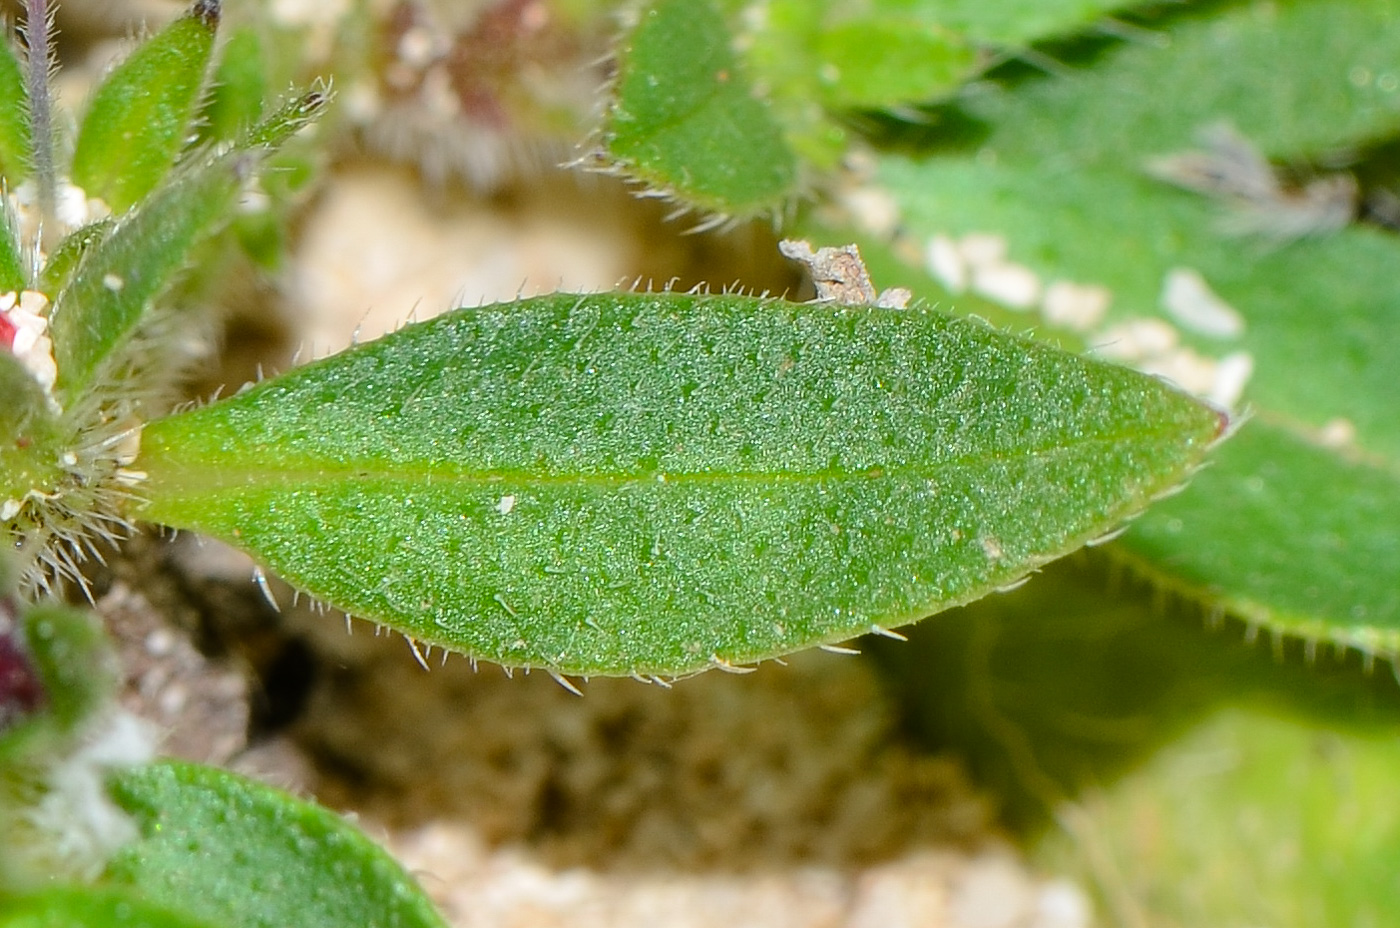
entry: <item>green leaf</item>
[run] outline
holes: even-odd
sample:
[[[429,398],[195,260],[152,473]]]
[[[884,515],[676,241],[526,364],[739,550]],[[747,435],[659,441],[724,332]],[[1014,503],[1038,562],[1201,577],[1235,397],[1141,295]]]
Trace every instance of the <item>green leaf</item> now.
[[[1089,28],[1109,13],[1136,5],[1136,0],[875,0],[891,10],[904,10],[939,23],[946,28],[962,32],[974,41],[1001,46],[1019,46],[1064,36]]]
[[[106,238],[117,221],[111,217],[106,218],[85,224],[64,237],[48,258],[40,272],[38,289],[45,294],[59,294],[66,287],[80,263],[92,246]]]
[[[988,141],[1001,157],[1042,155],[1050,149],[1081,163],[1116,164],[1129,170],[1140,169],[1143,156],[1189,147],[1195,129],[1226,119],[1271,157],[1323,158],[1345,148],[1388,138],[1400,129],[1400,88],[1394,82],[1400,39],[1391,27],[1397,10],[1394,0],[1296,0],[1267,15],[1248,5],[1226,6],[1210,14],[1184,15],[1161,30],[1162,42],[1127,42],[1109,50],[1095,66],[1077,72],[1072,80],[1048,79],[1032,81],[1008,94],[981,94],[967,99],[969,114],[995,128]]]
[[[121,348],[131,344],[133,336],[150,317],[156,300],[185,268],[190,249],[229,219],[241,185],[257,163],[252,155],[236,152],[183,168],[137,208],[118,220],[104,238],[84,250],[70,279],[55,300],[51,316],[51,329],[58,372],[57,389],[65,408],[91,388],[103,370],[115,370],[132,361]]]
[[[230,141],[238,138],[255,126],[261,118],[267,94],[267,70],[261,39],[257,30],[250,27],[241,27],[232,31],[223,46],[201,117],[201,138]]]
[[[979,61],[971,45],[958,33],[906,18],[848,21],[823,31],[818,38],[816,50],[820,88],[827,105],[848,108],[876,108],[931,101],[952,92],[976,71]]]
[[[22,68],[9,41],[0,41],[0,173],[12,191],[28,175],[31,141],[27,98]]]
[[[1232,613],[1289,633],[1386,654],[1400,652],[1400,586],[1394,582],[1400,567],[1400,534],[1395,527],[1400,516],[1400,476],[1362,460],[1352,460],[1300,437],[1294,430],[1264,421],[1249,422],[1189,491],[1165,502],[1131,532],[1121,553],[1146,573],[1201,598],[1219,603]]]
[[[148,424],[137,466],[149,474],[141,518],[213,534],[249,550],[290,581],[339,607],[386,623],[415,638],[495,661],[586,674],[679,674],[721,661],[747,662],[905,622],[982,595],[1109,529],[1186,476],[1221,430],[1220,415],[1147,378],[922,309],[792,304],[734,296],[617,294],[593,297],[559,295],[449,314],[291,373],[221,403]]]
[[[42,388],[27,368],[9,350],[0,350],[0,394],[6,398],[0,406],[0,433],[4,443],[0,445],[0,461],[7,461],[12,454],[33,441],[32,430],[37,429],[47,432],[51,426],[47,402]]]
[[[777,210],[797,193],[797,164],[766,104],[757,98],[730,46],[730,32],[711,0],[659,0],[642,11],[639,22],[622,46],[613,103],[604,130],[605,153],[627,174],[656,189],[673,194],[708,211],[726,215],[745,216]]]
[[[1257,414],[1210,478],[1149,514],[1113,549],[1162,583],[1280,631],[1385,650],[1400,642],[1400,602],[1391,579],[1400,572],[1400,422],[1393,413],[1394,371],[1400,368],[1400,342],[1391,336],[1400,295],[1400,243],[1394,235],[1357,225],[1282,244],[1226,235],[1220,224],[1229,207],[1156,181],[1143,170],[1150,158],[1191,147],[1200,126],[1229,120],[1265,153],[1299,162],[1400,131],[1400,97],[1384,69],[1400,55],[1392,2],[1314,2],[1291,3],[1266,18],[1250,7],[1230,8],[1173,22],[1160,46],[1134,42],[1112,49],[1074,80],[1043,79],[965,98],[960,123],[977,128],[975,140],[949,133],[927,158],[883,158],[880,181],[902,206],[901,222],[916,253],[936,235],[995,234],[1007,242],[1007,258],[1040,278],[1103,286],[1113,300],[1103,321],[1075,331],[1042,328],[1043,337],[1075,339],[1107,355],[1123,346],[1122,324],[1144,320],[1166,323],[1179,344],[1144,367],[1164,360],[1246,358],[1254,365],[1243,400]],[[1237,316],[1236,331],[1214,333],[1187,325],[1163,305],[1168,281],[1183,269],[1198,275]]]
[[[220,11],[218,0],[197,0],[191,12],[180,18],[139,47],[103,81],[94,92],[77,136],[71,169],[73,181],[89,195],[102,198],[115,213],[125,211],[150,192],[169,171],[188,138],[212,52]]]
[[[212,928],[208,923],[191,920],[183,915],[153,904],[132,893],[90,886],[49,887],[37,893],[18,896],[0,895],[0,928]]]
[[[28,285],[28,279],[22,255],[18,220],[8,198],[0,206],[0,294],[23,291]]]
[[[444,924],[418,886],[386,852],[333,812],[221,770],[181,763],[162,763],[122,774],[112,788],[116,801],[136,819],[143,837],[121,850],[108,867],[106,882],[138,890],[143,899],[208,923],[231,928],[343,928],[362,925],[383,928],[440,928]]]

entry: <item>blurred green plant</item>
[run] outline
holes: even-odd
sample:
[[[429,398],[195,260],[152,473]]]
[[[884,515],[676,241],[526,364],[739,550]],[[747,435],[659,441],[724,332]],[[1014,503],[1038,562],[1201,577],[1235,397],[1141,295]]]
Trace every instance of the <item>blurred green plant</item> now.
[[[1118,924],[1382,923],[1394,897],[1384,878],[1397,838],[1385,785],[1400,717],[1391,680],[1369,674],[1400,651],[1400,433],[1396,432],[1397,309],[1400,56],[1393,1],[1308,0],[1157,5],[872,0],[858,4],[674,2],[645,3],[625,41],[595,157],[711,223],[778,215],[786,232],[819,243],[856,241],[879,280],[907,287],[954,312],[1163,377],[1248,419],[1185,491],[1150,508],[1120,539],[1093,551],[1098,570],[1036,581],[1014,597],[984,601],[917,629],[915,648],[877,646],[916,729],[935,744],[960,751],[1005,798],[1007,819],[1041,839],[1056,867],[1076,869],[1097,885]],[[707,78],[718,89],[739,75],[748,100],[721,113],[670,90],[693,61],[655,65],[687,32],[732,55]],[[717,177],[729,151],[769,152],[769,176],[782,176],[759,200],[694,183]],[[1105,562],[1146,582],[1133,596],[1105,592]],[[1274,642],[1275,660],[1199,626]],[[1352,822],[1360,795],[1377,800],[1366,827],[1324,824]],[[1190,772],[1202,751],[1228,756],[1210,776]],[[1316,783],[1347,783],[1341,796]]]

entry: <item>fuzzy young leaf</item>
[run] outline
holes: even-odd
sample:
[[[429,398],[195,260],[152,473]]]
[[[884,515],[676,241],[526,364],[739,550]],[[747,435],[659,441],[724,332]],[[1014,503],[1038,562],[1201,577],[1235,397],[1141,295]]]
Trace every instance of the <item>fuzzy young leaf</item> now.
[[[687,202],[720,214],[749,215],[776,210],[797,192],[797,165],[767,105],[757,98],[730,46],[731,37],[723,18],[710,0],[659,0],[647,7],[623,46],[613,105],[604,131],[606,152],[627,174],[655,188],[676,194]]]
[[[90,388],[103,365],[130,361],[120,350],[149,317],[155,301],[185,267],[192,247],[227,221],[243,181],[257,163],[252,155],[236,152],[183,169],[132,212],[120,219],[106,236],[83,252],[66,287],[58,294],[51,316],[52,337],[59,374],[57,386],[65,407]]]
[[[107,869],[106,882],[136,889],[144,899],[210,925],[232,928],[344,928],[353,924],[389,928],[441,928],[444,924],[418,886],[386,852],[334,813],[221,770],[171,762],[124,773],[112,789],[119,804],[135,817],[143,837],[120,852]]]
[[[267,68],[261,40],[257,29],[243,27],[233,31],[224,44],[201,120],[201,138],[232,141],[257,124],[261,117],[267,93]]]
[[[109,216],[82,226],[64,237],[48,258],[40,272],[38,289],[47,294],[61,293],[71,279],[73,274],[88,251],[110,233],[117,220]]]
[[[683,673],[721,661],[748,662],[902,623],[974,599],[1103,533],[1189,473],[1222,428],[1219,414],[1145,376],[1083,359],[924,309],[792,304],[735,296],[615,294],[592,297],[559,295],[452,313],[290,373],[223,402],[148,424],[137,466],[148,473],[142,518],[212,534],[249,550],[291,582],[339,607],[386,623],[417,639],[499,662],[586,674]]]
[[[22,68],[9,42],[0,41],[0,171],[11,190],[26,178],[29,167],[31,137],[27,99]]]
[[[23,71],[8,41],[0,41],[0,173],[11,190],[27,177],[30,166],[31,134]]]
[[[188,138],[213,48],[221,8],[218,0],[197,0],[192,10],[135,50],[95,91],[79,131],[72,162],[72,179],[90,196],[101,197],[116,213],[126,210],[151,191],[168,172]]]
[[[5,436],[5,443],[0,446],[0,462],[15,450],[10,444],[17,442],[26,445],[33,442],[32,430],[37,429],[47,432],[50,428],[47,402],[41,387],[27,368],[9,351],[0,349],[0,393],[5,399],[0,405],[0,435]]]
[[[19,236],[19,224],[7,198],[0,206],[0,294],[22,291],[27,287],[27,279]]]

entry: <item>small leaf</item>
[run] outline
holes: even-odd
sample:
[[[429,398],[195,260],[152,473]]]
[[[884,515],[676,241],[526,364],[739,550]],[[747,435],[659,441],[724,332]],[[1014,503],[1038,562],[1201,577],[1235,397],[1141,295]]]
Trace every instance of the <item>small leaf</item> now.
[[[587,674],[682,673],[720,661],[747,662],[901,623],[974,599],[1102,533],[1186,476],[1221,430],[1220,415],[1140,374],[1083,359],[924,309],[792,304],[733,296],[616,294],[586,298],[560,295],[452,313],[275,379],[227,401],[148,424],[137,465],[148,474],[142,518],[212,534],[249,550],[295,584],[346,610],[384,622],[415,638],[499,662]]]
[[[68,284],[56,298],[50,319],[58,376],[57,387],[65,408],[91,387],[102,366],[129,361],[119,350],[149,317],[155,301],[185,267],[192,247],[227,221],[244,178],[252,171],[253,156],[237,152],[184,168],[140,206],[117,221],[106,236],[83,252]]]
[[[106,882],[136,889],[144,899],[213,925],[231,928],[345,928],[349,926],[380,926],[384,928],[442,928],[444,923],[411,877],[385,852],[335,813],[221,770],[182,763],[162,763],[122,774],[112,789],[117,802],[136,819],[143,837],[120,851],[107,870]]]
[[[0,441],[0,462],[8,462],[9,456],[33,441],[32,430],[36,428],[48,432],[50,428],[47,401],[42,388],[30,372],[9,350],[0,349],[0,395],[6,399],[0,406]]]
[[[8,196],[0,204],[0,294],[16,292],[26,289],[28,279],[22,255],[18,218],[15,214]]]
[[[250,130],[261,118],[267,91],[267,70],[259,31],[249,27],[242,27],[232,31],[222,49],[201,118],[201,138],[231,141]]]
[[[773,211],[793,197],[797,188],[797,164],[766,104],[757,98],[730,46],[731,37],[722,16],[710,0],[659,0],[647,7],[622,48],[614,100],[605,129],[605,151],[626,173],[647,184],[719,214],[744,216]]]
[[[179,913],[160,907],[129,892],[90,886],[50,887],[36,893],[18,896],[7,896],[0,892],[0,928],[221,928],[218,924],[192,920]]]
[[[71,279],[73,274],[88,251],[110,233],[116,221],[110,216],[78,227],[63,239],[48,258],[41,270],[38,289],[47,294],[61,293]]]
[[[815,52],[819,63],[819,89],[829,106],[850,108],[878,108],[930,102],[953,91],[976,72],[980,61],[974,50],[960,34],[912,20],[890,17],[844,22],[820,33]]]
[[[220,11],[218,0],[197,0],[193,10],[140,46],[95,90],[79,131],[72,162],[72,180],[89,195],[102,198],[115,212],[124,212],[154,188],[174,164],[177,155],[187,141],[212,52]]]
[[[325,112],[331,100],[330,91],[318,86],[280,104],[277,110],[252,129],[242,143],[243,147],[250,149],[276,149],[287,143],[294,134],[316,122]]]
[[[11,191],[24,180],[29,170],[31,139],[27,99],[22,68],[10,43],[0,38],[0,171]]]
[[[1286,633],[1387,654],[1400,653],[1400,529],[1400,476],[1371,460],[1354,460],[1299,437],[1288,429],[1257,420],[1246,424],[1198,483],[1179,496],[1163,502],[1125,538],[1120,552],[1146,574],[1218,604],[1238,615]]]

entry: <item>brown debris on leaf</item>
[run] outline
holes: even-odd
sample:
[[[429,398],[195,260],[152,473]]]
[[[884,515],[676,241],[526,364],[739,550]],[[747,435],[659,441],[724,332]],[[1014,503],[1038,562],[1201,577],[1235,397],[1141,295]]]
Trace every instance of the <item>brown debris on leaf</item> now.
[[[809,242],[799,240],[783,239],[778,246],[783,255],[804,265],[813,279],[818,301],[829,301],[847,305],[873,305],[884,308],[902,309],[906,307],[912,295],[906,288],[889,288],[877,294],[866,267],[855,244],[836,247],[824,247],[814,252]]]

